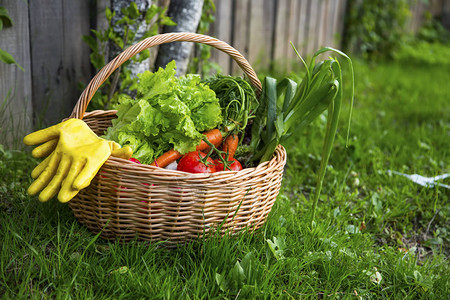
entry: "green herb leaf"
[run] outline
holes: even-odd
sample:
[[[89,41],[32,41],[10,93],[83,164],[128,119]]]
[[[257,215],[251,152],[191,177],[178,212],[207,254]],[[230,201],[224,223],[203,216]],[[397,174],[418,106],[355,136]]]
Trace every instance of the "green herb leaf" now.
[[[108,6],[105,10],[105,15],[108,22],[108,23],[111,22],[112,19],[115,15],[115,11],[114,14]]]
[[[14,64],[18,67],[23,71],[24,71],[23,67],[16,62],[13,56],[4,50],[0,48],[0,61],[1,61],[7,64]]]
[[[82,37],[82,40],[89,46],[91,50],[95,52],[95,51],[98,52],[98,45],[96,40],[93,36],[89,35],[86,35]]]
[[[0,7],[0,23],[1,25],[0,30],[4,27],[11,27],[13,24],[13,22],[9,15],[9,14],[6,8],[4,7]]]

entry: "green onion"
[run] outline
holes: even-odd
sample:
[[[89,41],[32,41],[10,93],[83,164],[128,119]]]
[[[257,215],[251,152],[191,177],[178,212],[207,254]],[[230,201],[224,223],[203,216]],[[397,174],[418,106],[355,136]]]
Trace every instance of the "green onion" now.
[[[322,158],[317,178],[317,184],[313,200],[312,215],[312,224],[315,217],[315,212],[322,187],[326,169],[336,134],[343,95],[342,71],[340,63],[337,59],[332,58],[316,63],[317,56],[326,52],[335,52],[346,59],[349,67],[351,80],[351,95],[350,110],[347,133],[347,144],[348,141],[354,94],[354,73],[351,59],[344,53],[338,50],[327,47],[321,49],[314,54],[308,66],[294,47],[295,51],[306,69],[306,76],[299,85],[289,79],[285,79],[277,84],[277,80],[267,76],[263,82],[263,90],[260,101],[260,105],[257,111],[252,127],[252,138],[250,146],[254,154],[251,161],[263,162],[271,159],[277,146],[292,134],[293,130],[298,130],[310,124],[327,109],[328,111],[327,124],[322,152]]]

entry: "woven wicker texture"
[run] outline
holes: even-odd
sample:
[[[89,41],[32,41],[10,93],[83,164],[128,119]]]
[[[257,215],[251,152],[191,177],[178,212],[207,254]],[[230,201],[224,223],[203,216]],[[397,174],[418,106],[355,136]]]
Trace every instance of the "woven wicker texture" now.
[[[234,171],[227,171],[209,174],[193,174],[163,169],[148,165],[141,165],[122,159],[111,157],[107,160],[89,186],[68,203],[77,219],[95,233],[101,232],[101,237],[107,239],[119,239],[124,242],[136,239],[156,241],[165,241],[169,244],[177,244],[201,237],[218,228],[223,232],[237,232],[243,229],[256,230],[264,223],[275,201],[280,189],[286,157],[285,149],[279,145],[271,161],[261,164],[254,168],[247,168],[238,172]],[[230,55],[238,64],[259,92],[262,87],[254,71],[244,57],[235,49],[223,42],[208,36],[190,33],[169,33],[148,38],[127,49],[110,62],[93,78],[80,97],[70,117],[82,118],[96,134],[101,135],[111,124],[111,120],[116,117],[116,110],[105,111],[99,110],[85,113],[89,101],[103,82],[124,62],[144,49],[173,41],[189,41],[210,45]]]

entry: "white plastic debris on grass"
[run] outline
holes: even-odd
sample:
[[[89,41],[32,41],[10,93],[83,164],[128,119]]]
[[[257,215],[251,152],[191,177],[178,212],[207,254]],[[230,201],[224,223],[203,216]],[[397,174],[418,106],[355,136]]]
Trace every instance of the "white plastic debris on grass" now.
[[[389,170],[388,171],[389,173],[399,175],[407,178],[413,182],[422,186],[426,187],[431,188],[435,186],[443,187],[449,189],[450,189],[450,185],[444,184],[439,181],[441,181],[446,178],[450,177],[450,174],[448,173],[432,177],[427,177],[417,174],[407,174],[395,171]]]

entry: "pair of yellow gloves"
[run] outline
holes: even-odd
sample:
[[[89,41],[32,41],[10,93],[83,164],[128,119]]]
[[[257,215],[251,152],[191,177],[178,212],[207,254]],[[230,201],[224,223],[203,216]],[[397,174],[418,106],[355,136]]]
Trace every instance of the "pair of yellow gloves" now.
[[[115,142],[106,140],[99,137],[88,127],[86,123],[78,119],[68,119],[68,120],[48,128],[37,131],[25,136],[24,143],[29,146],[33,145],[42,144],[32,151],[32,156],[38,158],[46,158],[32,171],[31,175],[34,181],[27,190],[30,195],[34,195],[40,192],[39,197],[39,201],[47,201],[53,197],[58,193],[58,200],[61,202],[68,202],[82,189],[88,186],[95,175],[110,155],[126,159],[130,158],[132,154],[132,149],[128,146],[123,148]]]

